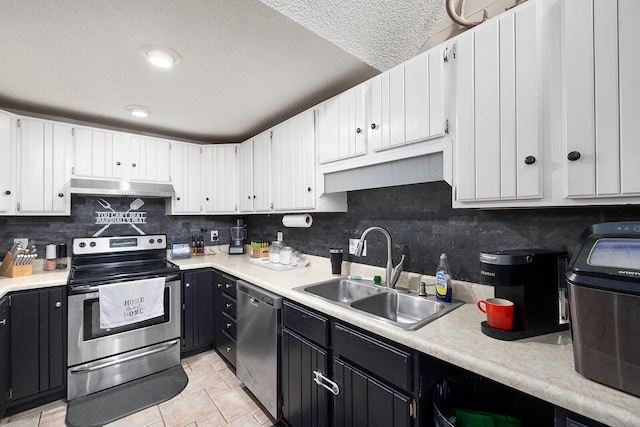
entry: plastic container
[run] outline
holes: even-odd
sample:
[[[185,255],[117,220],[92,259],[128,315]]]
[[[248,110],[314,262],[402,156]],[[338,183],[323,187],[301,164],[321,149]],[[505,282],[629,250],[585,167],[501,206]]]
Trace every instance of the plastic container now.
[[[273,241],[269,247],[269,262],[279,264],[280,262],[280,253],[282,245],[282,243],[278,241]]]
[[[437,269],[436,276],[436,293],[437,299],[446,302],[451,302],[452,298],[452,291],[451,286],[450,273],[446,254],[442,253],[440,259]]]
[[[292,248],[288,246],[285,246],[280,249],[280,263],[284,265],[290,265],[293,251],[293,248]]]
[[[552,404],[541,400],[483,377],[468,374],[447,377],[435,384],[432,391],[435,427],[452,427],[463,423],[454,424],[454,419],[450,418],[454,415],[456,409],[462,410],[457,414],[473,411],[483,412],[482,416],[488,417],[498,415],[496,425],[514,425],[507,422],[512,418],[519,420],[522,427],[554,426],[554,409]],[[472,423],[468,425],[478,425]]]

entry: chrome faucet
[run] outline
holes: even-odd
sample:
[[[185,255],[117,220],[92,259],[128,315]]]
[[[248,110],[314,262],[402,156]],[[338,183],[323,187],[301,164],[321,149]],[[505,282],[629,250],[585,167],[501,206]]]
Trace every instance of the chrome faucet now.
[[[390,233],[385,228],[374,226],[366,229],[362,234],[357,244],[355,251],[355,256],[361,256],[364,248],[365,236],[372,231],[379,231],[387,238],[387,252],[386,275],[386,285],[390,288],[395,288],[397,282],[401,272],[402,272],[405,255],[403,255],[398,265],[393,268],[392,261],[392,241]]]

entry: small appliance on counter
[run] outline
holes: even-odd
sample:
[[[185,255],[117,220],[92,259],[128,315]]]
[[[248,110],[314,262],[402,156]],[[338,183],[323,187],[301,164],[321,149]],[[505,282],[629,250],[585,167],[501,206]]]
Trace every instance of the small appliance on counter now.
[[[568,329],[568,320],[562,316],[566,302],[565,293],[566,288],[564,278],[566,267],[567,253],[542,249],[517,249],[481,253],[479,258],[481,270],[481,282],[495,287],[495,297],[508,300],[514,303],[514,318],[512,330],[504,330],[490,327],[485,320],[481,325],[481,329],[484,334],[494,338],[509,341],[556,332]]]
[[[247,236],[247,230],[244,224],[242,219],[237,219],[236,226],[230,228],[230,235],[231,241],[229,247],[229,254],[244,254],[245,252],[244,244]]]
[[[570,314],[575,368],[577,372],[589,379],[640,397],[640,348],[638,337],[640,330],[640,222],[598,223],[590,226],[582,233],[570,263],[566,278],[568,285],[570,304]]]

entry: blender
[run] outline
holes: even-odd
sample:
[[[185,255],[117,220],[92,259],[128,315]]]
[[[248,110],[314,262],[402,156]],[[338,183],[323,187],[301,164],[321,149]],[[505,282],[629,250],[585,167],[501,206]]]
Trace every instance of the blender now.
[[[247,231],[242,219],[237,219],[236,226],[230,228],[230,233],[231,239],[229,247],[229,254],[245,254],[244,243],[247,236]]]

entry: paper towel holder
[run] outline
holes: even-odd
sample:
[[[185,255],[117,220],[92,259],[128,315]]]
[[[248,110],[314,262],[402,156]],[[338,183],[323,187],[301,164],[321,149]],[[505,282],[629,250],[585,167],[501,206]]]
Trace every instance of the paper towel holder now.
[[[294,228],[308,228],[312,226],[313,220],[312,216],[309,214],[291,214],[287,215],[283,215],[282,222],[285,227]]]

